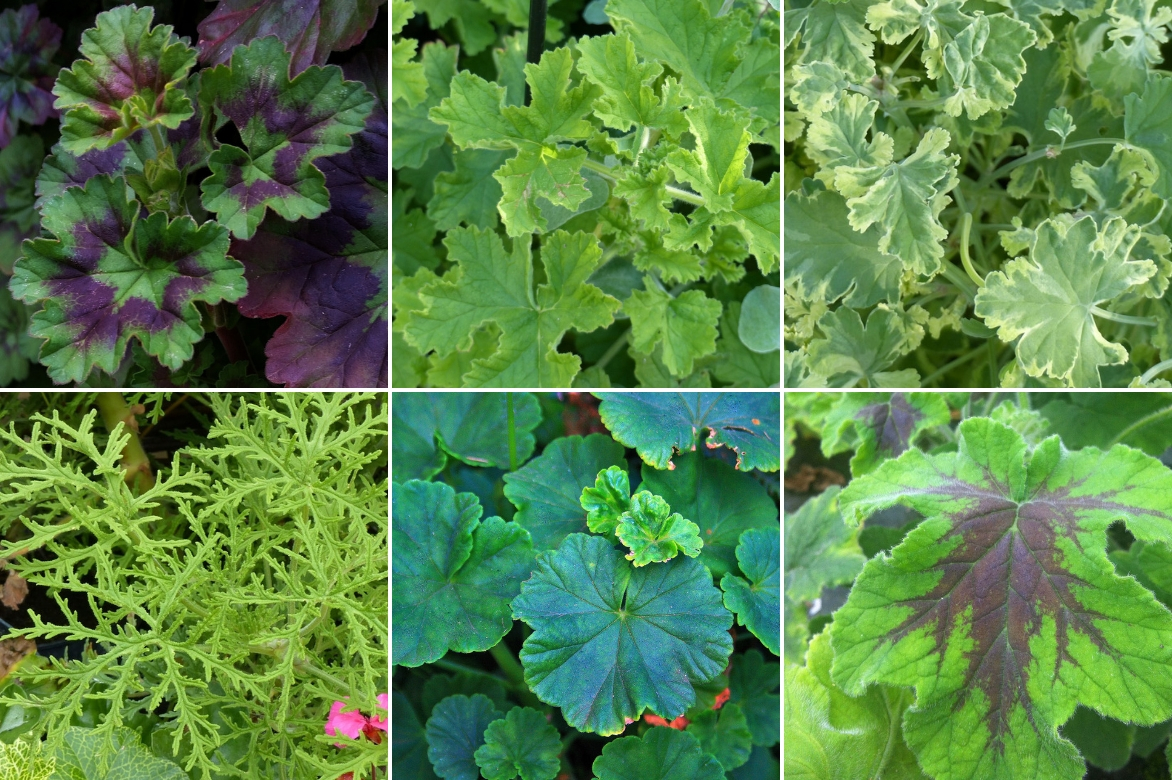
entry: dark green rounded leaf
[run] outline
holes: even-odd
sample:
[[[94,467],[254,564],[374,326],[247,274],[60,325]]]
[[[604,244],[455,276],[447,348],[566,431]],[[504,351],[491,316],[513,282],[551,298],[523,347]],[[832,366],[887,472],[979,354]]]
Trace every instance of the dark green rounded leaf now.
[[[749,580],[726,573],[720,581],[726,606],[737,615],[739,623],[747,628],[775,654],[780,654],[780,530],[775,528],[750,530],[743,533],[736,554],[741,570]]]
[[[769,748],[780,740],[780,698],[777,692],[781,685],[780,664],[773,662],[766,662],[759,651],[752,649],[741,655],[733,656],[729,678],[730,697],[728,703],[738,704],[744,712],[752,737],[753,744]]]
[[[601,780],[724,780],[724,771],[715,757],[704,752],[695,736],[686,732],[664,727],[653,727],[642,738],[631,736],[608,743],[593,764],[594,775]]]
[[[503,717],[489,698],[479,693],[471,697],[460,695],[449,696],[436,705],[427,723],[425,732],[428,745],[427,755],[437,775],[446,780],[477,780],[480,774],[473,754],[484,744],[484,734],[490,723]]]
[[[741,766],[748,760],[752,747],[751,734],[744,714],[739,705],[726,703],[720,710],[709,710],[694,718],[686,728],[687,732],[696,736],[703,751],[716,757],[726,772]]]
[[[561,708],[566,722],[577,729],[607,735],[621,733],[627,719],[637,719],[645,709],[665,718],[679,717],[696,699],[694,684],[710,680],[724,669],[732,646],[728,632],[733,616],[725,609],[706,569],[696,560],[680,557],[664,564],[636,569],[625,560],[622,553],[601,537],[573,534],[554,553],[541,553],[536,570],[513,603],[514,615],[535,629],[520,651],[526,681],[541,700]]]
[[[391,726],[391,744],[392,774],[397,778],[408,778],[412,780],[435,780],[436,776],[427,757],[427,744],[423,728],[406,696],[395,690],[392,695]]]
[[[518,776],[523,780],[553,780],[557,775],[560,764],[558,758],[561,746],[558,732],[539,711],[526,707],[519,707],[511,710],[506,717],[490,724],[484,734],[484,744],[475,752],[475,760],[486,780],[509,780]]]
[[[503,712],[510,707],[506,690],[502,680],[483,674],[476,674],[469,672],[459,672],[453,675],[435,674],[427,679],[422,688],[422,707],[425,714],[430,716],[437,704],[448,697],[459,694],[469,697],[480,694],[489,698],[497,708]]]

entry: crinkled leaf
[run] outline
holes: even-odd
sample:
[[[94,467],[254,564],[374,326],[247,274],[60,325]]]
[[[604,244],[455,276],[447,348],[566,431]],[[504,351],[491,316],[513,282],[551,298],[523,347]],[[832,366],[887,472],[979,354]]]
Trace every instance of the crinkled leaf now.
[[[999,338],[1008,342],[1019,338],[1015,354],[1026,372],[1032,376],[1049,375],[1077,387],[1098,387],[1101,383],[1098,367],[1127,361],[1127,349],[1102,337],[1094,320],[1093,307],[1110,300],[1152,276],[1157,270],[1152,261],[1128,259],[1140,234],[1120,218],[1109,219],[1099,230],[1093,217],[1087,216],[1077,220],[1047,219],[1031,235],[1029,257],[1009,261],[1003,270],[989,274],[984,287],[977,294],[975,311],[989,326],[998,328]]]
[[[51,91],[56,70],[52,64],[52,59],[60,44],[62,30],[48,19],[39,19],[37,7],[31,3],[18,9],[9,8],[0,13],[0,149],[5,148],[15,136],[20,122],[38,126],[56,114]]]
[[[1005,110],[1014,102],[1015,91],[1027,67],[1022,53],[1035,42],[1036,36],[1029,26],[1003,14],[997,13],[990,15],[978,15],[973,22],[943,48],[944,65],[953,82],[955,91],[948,97],[943,107],[945,112],[953,116],[959,116],[963,110],[971,121],[991,111]]]
[[[587,511],[586,524],[591,532],[606,535],[613,533],[626,513],[631,509],[631,497],[629,479],[625,468],[618,466],[611,466],[598,472],[594,485],[583,488],[579,501],[582,508]]]
[[[582,38],[577,45],[581,55],[577,65],[578,69],[601,89],[601,96],[594,103],[593,112],[608,126],[626,132],[633,126],[654,127],[678,138],[688,127],[681,110],[684,105],[674,80],[670,76],[663,82],[661,99],[652,86],[662,72],[662,66],[655,62],[638,62],[635,45],[626,32],[611,35]]]
[[[242,265],[227,255],[228,233],[215,223],[196,224],[190,216],[169,220],[163,212],[140,218],[138,201],[127,198],[124,181],[108,176],[100,176],[44,204],[43,227],[58,238],[40,238],[24,243],[24,256],[17,261],[10,287],[14,296],[28,303],[43,302],[43,309],[33,316],[31,334],[46,340],[40,357],[55,382],[83,381],[95,365],[112,374],[126,354],[131,338],[137,338],[149,354],[174,371],[192,357],[194,344],[204,334],[196,302],[236,301],[246,292]]]
[[[503,394],[430,392],[426,393],[401,393],[393,395],[392,412],[396,432],[392,442],[392,469],[396,483],[412,479],[428,479],[443,469],[448,454],[469,465],[509,468],[507,397]],[[536,397],[527,393],[513,393],[516,451],[519,463],[527,460],[536,446],[532,431],[541,423],[541,412]]]
[[[448,485],[413,480],[397,486],[392,495],[392,663],[413,666],[436,661],[450,651],[469,652],[486,650],[498,642],[512,625],[509,604],[533,566],[533,549],[526,530],[495,516],[480,522],[482,510],[475,494],[457,493]]]
[[[456,62],[460,49],[456,46],[447,46],[441,42],[433,42],[423,46],[421,61],[428,84],[427,94],[424,101],[411,107],[399,104],[392,113],[392,166],[396,169],[416,169],[425,166],[432,152],[438,149],[445,150],[446,127],[431,121],[428,117],[429,111],[449,95],[450,84],[456,72]]]
[[[819,329],[825,334],[825,338],[811,341],[807,349],[809,370],[813,373],[828,378],[831,387],[852,387],[865,380],[870,387],[919,386],[919,375],[913,368],[895,372],[886,370],[906,351],[907,335],[898,317],[892,310],[881,305],[870,313],[865,327],[858,312],[848,307],[841,307],[822,316],[818,322]]]
[[[549,723],[541,712],[528,707],[515,707],[505,717],[490,724],[484,734],[484,744],[475,751],[475,762],[486,780],[510,780],[519,776],[523,780],[552,780],[558,774],[561,745],[558,731]]]
[[[621,543],[632,551],[626,556],[637,567],[645,566],[650,563],[667,561],[679,554],[694,558],[698,556],[703,545],[699,535],[699,527],[678,513],[672,513],[667,501],[646,491],[640,491],[631,497],[628,509],[622,514],[614,532]]]
[[[489,360],[473,360],[473,368],[463,379],[469,386],[542,387],[569,387],[582,362],[577,356],[558,352],[557,346],[568,329],[586,332],[609,325],[620,302],[585,281],[598,265],[602,252],[594,235],[559,231],[544,237],[541,258],[548,282],[531,291],[531,260],[528,240],[515,240],[511,254],[507,252],[499,235],[474,228],[452,229],[444,240],[450,259],[458,265],[440,281],[422,288],[420,297],[428,309],[413,313],[405,331],[408,341],[420,349],[443,355],[470,346],[472,333],[485,322],[496,322],[502,331],[499,347]]]
[[[686,732],[694,735],[699,741],[701,750],[715,757],[727,773],[744,764],[749,758],[752,746],[751,737],[744,714],[738,704],[726,704],[718,710],[708,710],[692,720],[686,728]]]
[[[737,615],[738,623],[746,627],[775,654],[780,655],[780,574],[781,554],[779,529],[761,529],[745,530],[735,551],[739,566],[746,579],[727,573],[720,580],[726,606]]]
[[[748,130],[748,117],[738,112],[720,110],[710,101],[702,100],[695,106],[685,109],[684,114],[697,144],[694,151],[681,148],[673,150],[668,156],[666,162],[679,179],[688,182],[705,201],[705,207],[714,212],[727,211],[732,207],[733,193],[744,179],[744,168],[751,136]]]
[[[785,552],[786,594],[795,601],[811,601],[819,597],[824,587],[852,582],[867,561],[857,542],[858,530],[846,527],[838,510],[839,487],[832,486],[821,494],[807,501],[794,514],[787,514],[785,521]]]
[[[922,431],[949,423],[951,418],[947,401],[943,396],[929,393],[896,394],[845,393],[831,406],[824,417],[821,444],[823,453],[828,456],[851,449],[856,450],[851,462],[851,474],[856,477],[869,472],[883,461],[900,455],[908,449]]]
[[[775,174],[767,184],[753,179],[743,179],[733,193],[732,203],[728,210],[717,213],[714,218],[717,224],[734,226],[745,238],[762,274],[774,272],[778,261],[781,231],[780,220],[780,176]]]
[[[673,453],[695,451],[701,440],[702,431],[707,430],[708,436],[704,443],[710,449],[726,445],[738,453],[737,468],[743,470],[777,471],[780,465],[780,406],[776,393],[643,393],[635,394],[599,393],[601,418],[616,440],[637,450],[644,462],[656,469],[674,469],[672,462]]]
[[[829,2],[825,0],[817,0],[809,6],[804,25],[802,62],[834,62],[845,75],[857,83],[863,83],[875,75],[875,67],[872,59],[876,37],[866,28],[864,20],[871,3],[866,0],[847,0],[843,2]],[[786,26],[790,31],[794,30],[794,26]]]
[[[428,82],[421,63],[414,61],[418,43],[415,39],[401,39],[394,42],[392,50],[392,102],[402,99],[408,107],[413,107],[427,98]],[[393,17],[391,34],[396,36],[415,13],[414,4],[408,0],[392,0],[392,11]]]
[[[626,718],[637,719],[646,709],[664,718],[678,718],[695,700],[694,685],[711,679],[724,669],[732,646],[727,632],[733,618],[723,606],[707,570],[696,560],[681,558],[657,566],[634,568],[624,559],[622,553],[601,537],[571,534],[555,552],[541,553],[536,570],[513,602],[513,614],[533,628],[520,653],[527,683],[540,699],[561,708],[566,722],[579,730],[608,735],[622,732]]]
[[[324,174],[313,162],[317,158],[345,153],[352,147],[351,136],[361,131],[377,100],[358,82],[346,81],[341,68],[312,66],[292,79],[288,78],[290,57],[278,39],[270,36],[234,50],[229,65],[219,65],[202,73],[200,98],[234,123],[247,150],[224,143],[207,160],[213,174],[202,181],[202,204],[238,238],[251,238],[269,208],[286,220],[318,217],[331,207]]]
[[[715,756],[704,752],[698,739],[690,733],[660,726],[650,729],[641,737],[631,736],[612,741],[604,746],[601,754],[594,762],[592,769],[598,780],[673,780],[687,777],[691,780],[724,780],[724,770]]]
[[[752,741],[755,746],[771,747],[779,742],[781,728],[780,717],[781,701],[777,692],[781,684],[780,664],[774,661],[767,661],[757,649],[750,649],[742,655],[733,656],[729,676],[729,704],[737,704],[743,711],[752,736]]]
[[[874,683],[918,687],[917,703],[904,718],[904,736],[927,773],[966,779],[1003,777],[1010,767],[1031,766],[1046,777],[1080,779],[1086,767],[1072,744],[1054,734],[1080,704],[1118,720],[1149,725],[1172,717],[1172,661],[1159,645],[1172,646],[1172,614],[1135,580],[1118,576],[1104,553],[1106,527],[1121,519],[1139,541],[1166,540],[1172,530],[1172,475],[1159,461],[1124,446],[1068,452],[1054,436],[1030,450],[1020,434],[992,420],[973,418],[960,423],[958,451],[929,457],[915,448],[849,484],[840,497],[845,515],[851,523],[899,502],[926,516],[892,553],[870,559],[832,623],[833,680],[852,696]]]
[[[624,463],[624,449],[606,434],[591,434],[585,437],[572,436],[556,439],[548,445],[540,455],[521,468],[504,476],[504,495],[518,508],[513,520],[530,532],[536,550],[554,550],[569,533],[585,533],[589,526],[593,530],[595,510],[586,504],[585,496],[592,488],[582,489],[594,479],[602,480],[602,474],[618,471],[626,480],[626,473],[618,464]]]
[[[442,173],[436,178],[434,193],[427,206],[427,213],[434,221],[438,230],[449,230],[463,223],[485,229],[494,229],[497,222],[497,206],[502,196],[501,185],[493,175],[509,157],[509,152],[492,150],[468,149],[455,153],[455,171]]]
[[[75,726],[67,729],[63,737],[63,743],[52,753],[56,763],[55,774],[75,780],[120,780],[125,777],[146,780],[184,780],[188,775],[172,762],[154,755],[142,744],[137,733],[130,728],[118,727],[111,733]]]
[[[501,718],[502,714],[488,697],[481,694],[475,694],[470,697],[462,695],[449,696],[436,704],[427,722],[426,733],[428,758],[437,774],[445,780],[478,780],[480,774],[473,755],[484,743],[484,733],[489,724]]]
[[[642,468],[643,488],[663,498],[677,511],[698,525],[703,543],[699,560],[717,577],[737,568],[735,553],[742,532],[749,529],[776,527],[778,523],[778,510],[763,486],[749,474],[740,473],[721,461],[696,454],[681,454],[675,461],[675,468],[663,471]]]
[[[380,7],[384,0],[228,0],[221,0],[215,9],[199,23],[199,60],[206,65],[228,64],[235,48],[267,36],[276,36],[291,54],[291,67],[294,75],[313,65],[324,65],[331,51],[343,51],[359,43],[374,24]],[[393,10],[397,21],[401,12],[398,7],[399,3],[393,3]]]
[[[193,105],[181,84],[196,61],[196,51],[175,35],[170,25],[151,26],[154,10],[151,6],[139,9],[132,5],[119,7],[99,14],[94,27],[84,31],[79,51],[84,59],[76,61],[71,69],[62,70],[53,89],[55,108],[64,112],[61,144],[69,152],[80,153],[92,148],[105,148],[124,139],[138,129],[153,126],[176,128],[194,113]]]
[[[662,346],[662,359],[669,371],[676,376],[686,376],[692,373],[696,360],[714,352],[716,347],[717,327],[721,312],[721,302],[708,297],[702,290],[689,290],[676,297],[649,282],[645,290],[632,292],[622,305],[631,322],[631,346],[634,351],[647,354],[658,346]]]

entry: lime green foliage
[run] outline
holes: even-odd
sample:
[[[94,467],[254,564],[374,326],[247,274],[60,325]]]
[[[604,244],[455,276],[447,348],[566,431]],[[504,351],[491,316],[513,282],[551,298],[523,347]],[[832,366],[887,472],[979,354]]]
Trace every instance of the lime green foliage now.
[[[645,566],[650,563],[670,560],[679,554],[694,558],[698,556],[703,545],[699,535],[698,526],[678,513],[672,513],[669,504],[661,498],[646,491],[639,491],[630,500],[629,507],[622,515],[614,532],[621,543],[632,551],[626,556],[636,567]]]
[[[861,570],[866,560],[857,542],[858,530],[845,526],[838,508],[839,487],[832,486],[818,496],[810,499],[796,512],[785,517],[786,552],[785,565],[786,592],[788,597],[798,601],[810,601],[820,596],[823,587],[850,582]]]
[[[694,780],[719,780],[725,776],[722,766],[715,756],[704,752],[698,739],[692,733],[661,727],[654,727],[640,738],[632,736],[617,740],[605,746],[601,755],[594,761],[593,770],[598,780],[669,780],[680,777],[694,778]]]
[[[780,532],[775,528],[744,531],[736,550],[739,565],[747,580],[726,572],[720,582],[726,606],[737,615],[739,623],[747,628],[775,654],[780,654],[780,558]]]
[[[580,500],[581,507],[587,511],[586,523],[592,533],[607,534],[613,533],[624,516],[631,509],[631,496],[628,475],[623,467],[611,466],[597,474],[594,486],[583,488]]]
[[[47,780],[54,774],[56,759],[51,756],[43,756],[43,748],[41,743],[23,739],[19,739],[13,742],[0,744],[0,777],[22,780]]]
[[[421,63],[413,62],[418,44],[414,39],[400,39],[394,43],[392,53],[392,101],[402,100],[411,108],[426,99],[428,82]],[[408,0],[392,0],[393,25],[391,31],[392,35],[399,33],[415,12],[414,4]]]
[[[949,405],[942,395],[927,393],[896,393],[888,394],[866,393],[842,393],[830,405],[821,421],[822,451],[827,457],[853,449],[855,453],[851,460],[851,474],[857,477],[869,472],[884,460],[900,455],[911,447],[921,433],[950,423]]]
[[[486,780],[511,780],[518,777],[522,780],[552,780],[558,773],[559,766],[558,755],[561,749],[558,732],[539,711],[526,707],[513,708],[503,719],[490,723],[484,734],[485,744],[477,749],[475,756],[476,763]]]

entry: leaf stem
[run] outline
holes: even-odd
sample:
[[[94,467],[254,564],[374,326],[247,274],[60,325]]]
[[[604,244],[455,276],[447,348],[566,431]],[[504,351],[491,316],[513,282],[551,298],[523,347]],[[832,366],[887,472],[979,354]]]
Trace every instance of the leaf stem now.
[[[133,491],[140,492],[150,489],[155,482],[149,461],[138,434],[134,413],[120,393],[112,392],[103,392],[98,394],[96,402],[104,424],[112,434],[119,423],[123,423],[123,430],[130,437],[123,449],[121,463],[125,472],[124,479]]]
[[[921,40],[923,36],[923,29],[921,28],[915,34],[891,66],[891,73],[894,74],[897,72],[904,62]]]
[[[921,386],[928,387],[930,383],[942,377],[952,370],[984,354],[985,350],[985,344],[951,361],[928,376],[921,380]]]
[[[969,247],[970,235],[972,223],[972,213],[967,211],[962,214],[961,223],[960,252],[962,264],[969,278],[972,279],[978,288],[982,288],[985,284],[984,279],[978,274],[974,268],[968,251]]]
[[[1142,375],[1140,379],[1141,384],[1145,386],[1150,382],[1158,375],[1164,371],[1172,369],[1172,359],[1168,359],[1156,364]]]
[[[615,341],[595,364],[594,368],[604,369],[615,356],[620,353],[629,340],[631,332],[629,326]]]
[[[1142,427],[1162,417],[1172,415],[1172,406],[1169,406],[1150,414],[1133,423],[1122,431],[1112,439],[1104,449],[1109,449],[1117,444],[1121,443],[1134,432],[1138,430]],[[1157,369],[1164,370],[1169,367],[1172,367],[1172,360],[1165,361],[1146,372],[1144,377],[1151,373],[1154,378],[1153,370],[1158,373]],[[1165,366],[1165,369],[1160,369],[1160,366]]]
[[[1124,324],[1154,327],[1158,324],[1154,317],[1142,317],[1122,314],[1103,309],[1097,306],[1091,306],[1091,312],[1095,315],[1113,321]]]
[[[1004,164],[981,177],[977,184],[979,188],[987,187],[990,183],[1019,167],[1044,157],[1053,156],[1061,153],[1052,147],[1048,146]],[[1087,139],[1066,144],[1061,151],[1066,151],[1078,148],[1109,144],[1130,147],[1130,145],[1126,140],[1118,138],[1100,138],[1096,139]]]
[[[941,273],[945,278],[960,290],[971,303],[974,300],[976,291],[968,277],[960,269],[948,262],[943,262]]]
[[[665,191],[674,198],[696,206],[705,206],[706,202],[703,197],[693,192],[666,184]],[[583,167],[599,174],[613,183],[617,180],[611,168],[602,163],[587,157],[583,162]]]
[[[519,465],[518,460],[516,436],[515,424],[514,401],[513,393],[506,393],[507,415],[507,430],[509,454],[510,472],[516,472]]]
[[[488,650],[513,688],[525,703],[544,710],[547,706],[530,689],[524,678],[524,670],[516,657],[505,644],[504,638]]]

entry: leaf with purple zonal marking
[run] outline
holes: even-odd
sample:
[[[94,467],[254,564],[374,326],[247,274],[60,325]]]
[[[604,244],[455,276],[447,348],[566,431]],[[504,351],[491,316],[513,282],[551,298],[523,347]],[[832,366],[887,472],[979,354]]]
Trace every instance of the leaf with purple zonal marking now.
[[[1136,580],[1118,575],[1105,553],[1107,526],[1121,520],[1139,541],[1172,539],[1172,473],[1156,459],[1124,446],[1068,452],[1054,436],[1031,449],[1017,432],[993,420],[974,418],[960,424],[958,451],[930,456],[914,448],[851,483],[839,496],[844,515],[853,525],[879,510],[901,502],[926,517],[890,554],[880,553],[866,565],[832,623],[833,681],[854,697],[874,683],[916,687],[916,703],[903,718],[904,736],[927,774],[939,780],[986,780],[1022,776],[1070,780],[1083,777],[1086,767],[1075,746],[1057,733],[1079,704],[1116,720],[1149,725],[1172,718],[1172,614]]]
[[[228,232],[214,223],[197,224],[189,216],[170,220],[162,212],[140,217],[140,203],[127,195],[124,180],[103,174],[46,202],[43,209],[43,227],[57,239],[39,238],[24,243],[24,255],[16,262],[10,288],[14,296],[31,304],[41,300],[44,308],[33,316],[30,334],[46,340],[40,356],[54,382],[84,381],[94,366],[113,373],[125,356],[131,338],[138,338],[147,352],[173,371],[192,357],[194,343],[204,336],[197,302],[237,301],[246,291],[241,263],[227,256]]]
[[[387,300],[388,247],[386,173],[388,165],[385,58],[372,65],[363,58],[345,73],[366,83],[380,98],[348,152],[318,161],[330,192],[331,211],[315,220],[292,223],[271,216],[250,241],[234,241],[231,253],[245,264],[249,293],[239,303],[240,312],[248,317],[288,317],[266,346],[268,380],[289,386],[344,387],[386,386],[388,377]]]
[[[201,99],[235,124],[247,149],[224,143],[207,160],[213,174],[202,182],[202,203],[236,238],[251,238],[269,208],[287,221],[322,216],[331,206],[324,174],[313,162],[316,158],[344,153],[351,148],[351,135],[362,131],[376,100],[360,83],[346,80],[340,67],[311,67],[289,80],[289,55],[276,37],[270,36],[234,50],[230,66],[220,65],[202,74]]]
[[[266,36],[276,36],[292,54],[293,73],[299,73],[311,65],[324,65],[331,51],[345,51],[360,42],[376,21],[379,6],[386,0],[235,0],[220,0],[219,5],[198,25],[200,62],[211,65],[227,63],[236,47]]]
[[[18,9],[8,9],[0,13],[0,148],[6,147],[15,135],[21,121],[34,125],[43,124],[49,117],[57,115],[53,105],[52,88],[56,69],[51,61],[60,44],[62,30],[47,19],[39,19],[36,5],[30,4]]]
[[[128,5],[118,7],[98,15],[95,26],[83,32],[80,51],[83,58],[75,62],[71,69],[62,70],[53,89],[56,96],[55,107],[64,112],[61,143],[69,152],[80,153],[95,147],[105,148],[127,137],[140,128],[155,126],[174,128],[194,114],[193,104],[181,84],[196,61],[196,51],[175,35],[170,25],[151,26],[154,10]]]
[[[827,457],[853,448],[856,452],[851,461],[851,472],[856,478],[870,472],[884,460],[897,457],[909,449],[920,433],[934,427],[949,424],[950,411],[946,400],[937,393],[844,393],[827,413],[822,431],[822,450]]]

